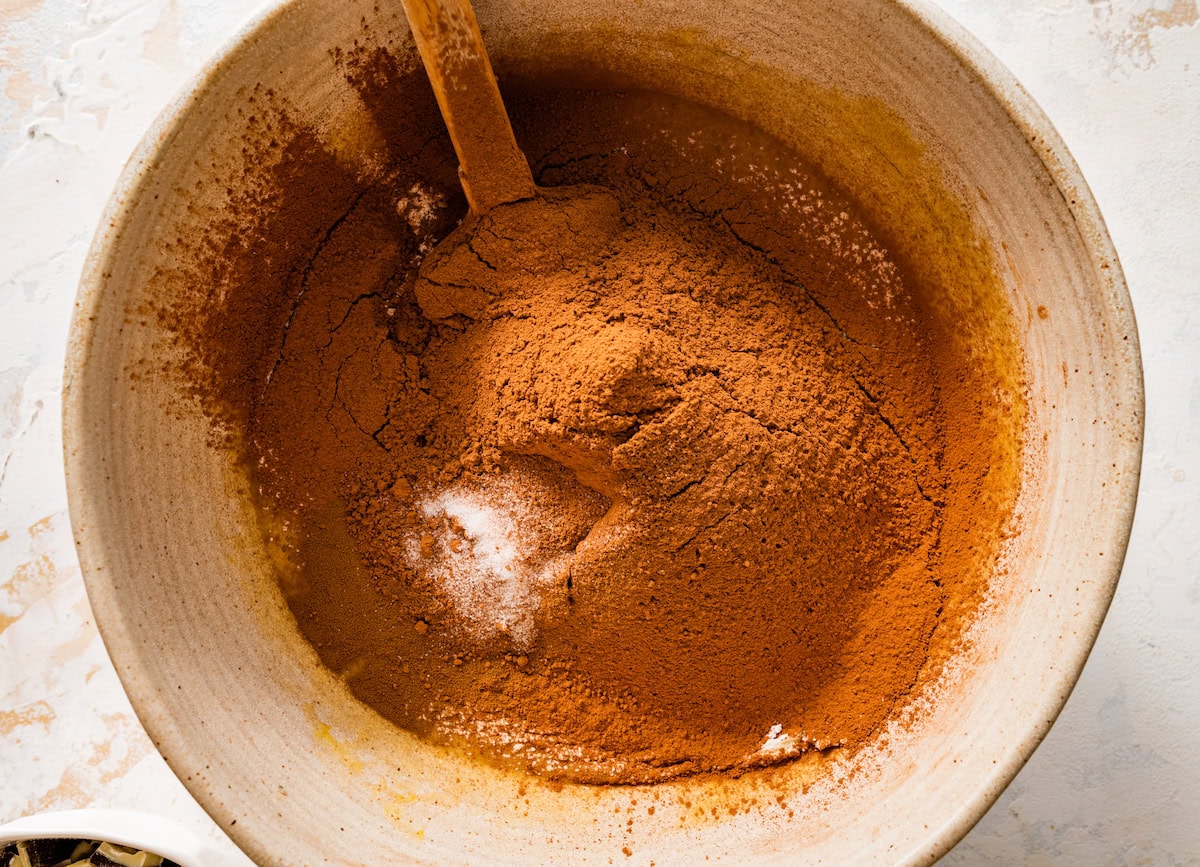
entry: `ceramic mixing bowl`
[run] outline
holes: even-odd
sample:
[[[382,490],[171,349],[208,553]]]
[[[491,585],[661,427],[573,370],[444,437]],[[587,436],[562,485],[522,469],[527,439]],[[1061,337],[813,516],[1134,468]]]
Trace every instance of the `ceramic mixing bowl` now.
[[[163,115],[128,165],[95,241],[79,295],[66,374],[65,443],[72,520],[87,586],[101,632],[134,707],[166,760],[208,812],[251,856],[264,863],[695,863],[705,857],[739,863],[928,863],[947,851],[987,809],[1047,732],[1079,674],[1114,591],[1132,519],[1141,452],[1142,394],[1137,333],[1123,277],[1094,200],[1056,132],[1008,73],[944,15],[922,4],[887,0],[653,0],[598,5],[574,0],[480,0],[478,13],[500,74],[553,75],[572,69],[705,102],[756,123],[804,153],[917,256],[941,265],[942,299],[968,342],[995,331],[995,316],[1009,317],[1021,363],[1027,414],[1016,531],[1004,540],[987,600],[964,647],[922,697],[922,713],[883,732],[878,743],[817,772],[803,764],[733,780],[685,780],[653,788],[553,786],[468,761],[388,726],[353,698],[301,638],[277,589],[245,478],[226,451],[211,446],[209,421],[172,379],[153,373],[176,349],[149,309],[168,291],[173,241],[220,205],[211,174],[239,153],[249,99],[268,88],[288,103],[347,161],[370,159],[372,114],[335,68],[336,51],[366,40],[411,52],[400,5],[362,0],[287,0],[242,31]],[[956,270],[954,263],[983,256],[992,264],[987,273]]]

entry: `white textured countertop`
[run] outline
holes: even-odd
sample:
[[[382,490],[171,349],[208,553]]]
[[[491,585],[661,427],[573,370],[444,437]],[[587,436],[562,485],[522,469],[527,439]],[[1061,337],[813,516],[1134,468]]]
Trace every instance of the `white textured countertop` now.
[[[1196,0],[938,0],[1011,68],[1050,116],[1080,164],[1102,208],[1126,272],[1140,328],[1146,375],[1146,447],[1137,517],[1121,583],[1097,645],[1072,698],[1048,738],[991,811],[945,861],[950,864],[1200,864],[1200,346],[1200,12]],[[176,90],[257,6],[229,0],[0,0],[0,463],[0,823],[31,812],[93,805],[138,807],[160,812],[223,839],[155,751],[127,702],[92,621],[72,544],[61,465],[60,406],[61,367],[76,282],[103,204],[140,135]]]

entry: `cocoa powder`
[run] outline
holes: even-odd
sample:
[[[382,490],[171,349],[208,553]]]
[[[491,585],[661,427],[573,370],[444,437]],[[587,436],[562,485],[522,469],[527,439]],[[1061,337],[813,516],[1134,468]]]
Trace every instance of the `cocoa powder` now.
[[[929,292],[838,191],[771,137],[710,109],[659,94],[529,87],[506,92],[518,137],[546,194],[467,223],[452,152],[421,76],[379,50],[345,58],[344,69],[385,132],[392,161],[369,177],[347,171],[306,127],[264,95],[247,139],[275,144],[229,195],[228,214],[193,255],[219,304],[161,312],[191,350],[187,376],[216,423],[232,433],[275,521],[289,525],[295,570],[281,582],[301,631],[356,695],[389,720],[430,739],[556,777],[594,783],[640,783],[705,772],[738,773],[812,753],[865,745],[934,672],[972,615],[1010,498],[979,495],[994,461],[985,387],[926,299]]]

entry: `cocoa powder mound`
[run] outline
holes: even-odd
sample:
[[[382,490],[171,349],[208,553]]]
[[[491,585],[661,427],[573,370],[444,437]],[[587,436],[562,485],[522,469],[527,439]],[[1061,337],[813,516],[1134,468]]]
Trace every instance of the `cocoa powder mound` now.
[[[301,631],[356,695],[389,720],[420,735],[546,775],[592,783],[640,783],[705,772],[739,773],[813,752],[863,746],[896,714],[961,630],[981,589],[980,567],[995,540],[973,536],[998,524],[1006,500],[978,499],[990,458],[981,386],[923,300],[922,292],[845,197],[771,137],[709,109],[658,94],[557,90],[506,93],[518,135],[542,187],[584,186],[511,205],[467,224],[452,153],[426,87],[380,52],[346,67],[386,132],[394,163],[366,180],[341,168],[304,127],[276,111],[271,136],[289,143],[256,178],[272,195],[236,194],[203,259],[221,302],[210,312],[170,310],[166,321],[189,341],[193,387],[215,419],[233,429],[270,512],[293,529],[296,571],[281,582]],[[389,91],[406,93],[404,121],[387,112]]]

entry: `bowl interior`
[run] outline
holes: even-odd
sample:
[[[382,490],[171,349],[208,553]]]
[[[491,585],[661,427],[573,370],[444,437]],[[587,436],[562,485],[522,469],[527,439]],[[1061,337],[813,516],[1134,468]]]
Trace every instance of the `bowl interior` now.
[[[947,23],[884,0],[766,4],[649,0],[610,11],[576,2],[489,0],[477,8],[501,76],[543,76],[566,70],[685,96],[751,120],[807,155],[937,280],[967,343],[1011,333],[1020,366],[995,371],[1027,407],[1017,519],[970,640],[927,696],[918,723],[894,726],[875,746],[822,770],[803,763],[733,781],[688,780],[651,789],[556,786],[472,764],[388,726],[352,698],[299,635],[277,588],[246,480],[226,451],[211,447],[209,421],[173,378],[156,374],[177,350],[150,310],[177,286],[171,272],[177,241],[219,216],[223,198],[213,179],[237,161],[255,94],[272,89],[325,134],[330,151],[350,167],[381,159],[377,117],[335,68],[336,50],[371,44],[415,64],[400,6],[348,0],[293,0],[247,29],[160,121],[125,173],[84,277],[68,363],[65,427],[71,511],[89,593],[107,645],[138,713],[171,766],[232,838],[263,863],[454,861],[606,861],[627,856],[662,863],[702,854],[734,860],[929,861],[949,848],[987,808],[1043,736],[1078,675],[1114,589],[1131,520],[1140,455],[1141,387],[1136,332],[1118,264],[1086,187],[1048,124],[1008,77]]]

